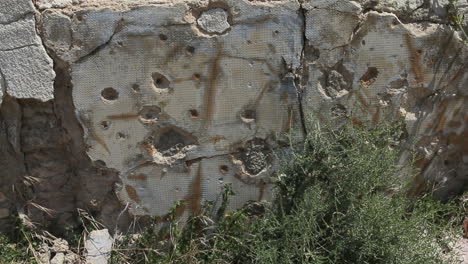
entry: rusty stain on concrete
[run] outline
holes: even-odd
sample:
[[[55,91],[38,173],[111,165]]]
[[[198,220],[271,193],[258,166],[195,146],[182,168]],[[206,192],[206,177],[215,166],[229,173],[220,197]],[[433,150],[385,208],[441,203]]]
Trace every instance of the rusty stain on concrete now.
[[[125,188],[129,198],[137,202],[140,202],[141,201],[137,194],[137,193],[134,187],[129,185],[125,185]]]
[[[201,190],[202,178],[202,168],[201,163],[199,163],[195,179],[193,181],[190,187],[190,194],[187,198],[188,202],[188,206],[191,213],[195,215],[199,213],[201,209],[201,195],[202,188]]]
[[[204,98],[204,115],[203,124],[205,129],[210,125],[213,117],[215,105],[216,90],[217,88],[220,71],[220,67],[219,62],[221,59],[223,52],[223,46],[224,46],[222,42],[217,42],[216,53],[212,59],[206,83]]]
[[[140,173],[135,175],[130,175],[129,174],[128,179],[135,180],[145,180],[147,179],[147,175],[143,174],[144,173]]]
[[[409,33],[405,34],[405,35],[407,46],[411,56],[410,59],[412,71],[415,76],[415,83],[418,84],[422,83],[424,80],[423,72],[421,64],[421,56],[419,50],[416,49],[413,44],[413,40],[411,35],[412,34]]]
[[[128,113],[124,114],[112,115],[107,116],[107,119],[112,120],[129,120],[136,119],[140,116],[138,114]]]

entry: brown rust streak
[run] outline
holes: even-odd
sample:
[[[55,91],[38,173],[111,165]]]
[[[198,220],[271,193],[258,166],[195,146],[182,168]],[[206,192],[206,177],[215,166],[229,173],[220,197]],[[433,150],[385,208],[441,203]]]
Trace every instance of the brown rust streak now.
[[[274,82],[272,81],[270,81],[266,83],[261,91],[257,97],[254,102],[254,105],[256,108],[263,97],[266,91],[272,86]]]
[[[369,108],[369,104],[367,103],[365,99],[360,92],[356,92],[355,94],[361,104],[367,109]]]
[[[226,140],[227,139],[223,136],[213,136],[212,138],[211,136],[210,142],[213,144],[217,143],[217,142],[222,140]]]
[[[201,162],[198,167],[197,173],[196,176],[191,185],[191,192],[189,196],[186,200],[188,200],[189,204],[189,209],[191,213],[195,215],[199,213],[201,209],[201,203],[200,205],[201,199],[201,191],[202,175],[202,171]]]
[[[125,185],[125,188],[127,193],[129,197],[130,198],[135,201],[138,202],[140,202],[141,201],[137,194],[136,190],[135,189],[135,188],[129,185]]]
[[[356,126],[361,127],[363,126],[363,122],[358,119],[355,117],[351,117],[351,119],[352,123]]]
[[[144,174],[140,173],[141,174],[132,175],[128,176],[128,179],[135,180],[146,180],[147,178],[148,177]]]
[[[179,83],[188,81],[192,81],[197,80],[193,77],[188,77],[190,78],[178,78],[173,80],[174,83]]]
[[[83,124],[87,127],[88,127],[88,132],[89,136],[93,138],[105,149],[108,154],[110,154],[110,150],[104,140],[95,132],[93,124],[87,119],[82,115],[81,114],[80,118]]]
[[[138,114],[128,113],[127,114],[111,115],[107,116],[107,119],[112,120],[127,120],[136,119],[140,116]]]
[[[410,34],[408,32],[405,36],[408,49],[411,55],[410,59],[411,63],[412,70],[415,76],[416,85],[417,84],[422,83],[424,80],[424,75],[423,77],[420,61],[421,61],[421,57],[417,50],[418,49],[415,49],[413,44],[413,40]]]
[[[93,131],[90,131],[93,138],[95,138],[96,141],[105,149],[108,154],[110,154],[110,150],[104,140]]]
[[[261,201],[263,199],[265,190],[266,183],[262,181],[257,185],[259,189],[259,194],[258,201]]]
[[[445,100],[441,102],[441,108],[437,117],[434,121],[437,122],[434,128],[435,133],[436,132],[438,132],[442,131],[445,125],[447,108],[449,101],[447,100]]]
[[[223,42],[218,42],[217,48],[217,52],[215,56],[212,60],[209,73],[206,84],[206,88],[204,98],[204,105],[205,109],[204,114],[203,127],[206,128],[210,125],[213,117],[215,106],[216,89],[217,87],[220,70],[219,67],[219,62],[222,56]]]
[[[373,125],[377,125],[378,121],[379,123],[380,117],[380,109],[381,109],[380,105],[377,105],[376,110],[373,116],[372,123]]]
[[[283,125],[282,129],[280,130],[284,133],[290,131],[291,127],[292,127],[293,115],[293,107],[290,105],[288,105],[288,111],[287,109],[288,115],[286,122]]]

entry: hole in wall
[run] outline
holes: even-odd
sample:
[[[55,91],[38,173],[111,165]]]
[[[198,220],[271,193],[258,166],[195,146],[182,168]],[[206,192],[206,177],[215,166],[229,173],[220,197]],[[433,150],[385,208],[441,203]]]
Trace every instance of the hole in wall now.
[[[377,68],[375,67],[368,67],[368,69],[363,75],[360,79],[359,82],[363,87],[367,87],[374,83],[379,74],[379,72]]]
[[[228,173],[229,171],[229,167],[226,165],[221,165],[219,169],[220,172],[224,174]]]
[[[124,132],[119,132],[116,134],[116,138],[119,140],[124,140],[128,137],[127,136]]]
[[[246,172],[247,172],[251,175],[257,175],[267,167],[270,162],[270,150],[267,144],[264,139],[255,138],[247,143],[244,151],[240,153],[239,158]]]
[[[136,83],[135,82],[132,86],[132,90],[135,92],[140,92],[140,85]]]
[[[201,75],[199,73],[195,73],[193,76],[194,80],[200,80],[201,79]]]
[[[159,34],[158,36],[160,40],[165,41],[168,39],[167,35],[163,34]]]
[[[153,142],[152,143],[155,149],[164,156],[173,156],[187,149],[186,148],[196,144],[196,140],[190,133],[186,132],[179,128],[173,127],[168,127],[163,129],[163,130],[157,138],[153,138]]]
[[[242,121],[246,123],[251,123],[255,121],[256,117],[256,111],[253,109],[246,109],[242,111],[240,115]]]
[[[94,164],[98,167],[106,167],[106,163],[102,160],[97,160],[93,162],[95,163]]]
[[[189,117],[193,119],[197,119],[199,116],[199,114],[197,110],[195,109],[190,109],[189,112]]]
[[[111,87],[110,87],[103,89],[101,92],[101,98],[104,100],[109,101],[113,101],[117,100],[119,96],[119,92],[113,88]]]
[[[157,72],[156,72],[152,74],[153,83],[156,88],[159,89],[168,89],[170,85],[170,82],[168,78],[162,74]]]
[[[100,126],[102,130],[106,130],[109,129],[109,128],[111,124],[111,122],[106,120],[104,122],[103,120],[100,124]]]
[[[158,119],[161,112],[161,108],[157,106],[143,106],[139,113],[140,119],[140,120],[145,123],[152,122],[156,122]]]
[[[186,49],[187,53],[192,54],[196,53],[195,52],[195,48],[192,46],[187,46]]]

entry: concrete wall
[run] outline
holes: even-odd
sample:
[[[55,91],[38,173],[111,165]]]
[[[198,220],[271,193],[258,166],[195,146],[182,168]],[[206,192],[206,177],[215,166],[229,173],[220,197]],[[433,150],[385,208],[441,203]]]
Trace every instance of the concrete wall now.
[[[175,201],[184,201],[178,216],[184,217],[199,210],[205,200],[218,202],[223,184],[232,183],[236,195],[229,206],[236,208],[251,200],[269,199],[271,195],[271,179],[278,167],[277,152],[287,148],[286,135],[292,130],[299,141],[304,135],[304,117],[311,113],[324,122],[376,123],[404,118],[408,137],[415,142],[418,153],[416,164],[421,170],[414,183],[414,191],[419,193],[429,178],[440,184],[437,194],[443,199],[463,190],[468,178],[468,48],[461,40],[460,34],[446,25],[446,2],[389,0],[380,2],[361,0],[254,1],[240,0],[207,1],[129,0],[36,0],[34,4],[27,0],[1,0],[0,5],[0,144],[0,218],[17,212],[39,224],[73,223],[77,208],[83,208],[108,225],[126,226],[133,216],[164,216]],[[410,155],[402,146],[402,162]],[[460,12],[467,9],[461,2]]]

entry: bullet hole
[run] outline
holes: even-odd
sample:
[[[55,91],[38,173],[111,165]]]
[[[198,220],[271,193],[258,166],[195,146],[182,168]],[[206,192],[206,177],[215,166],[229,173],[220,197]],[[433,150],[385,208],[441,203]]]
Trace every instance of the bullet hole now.
[[[201,75],[199,73],[195,73],[193,76],[194,79],[196,80],[200,80],[201,79]]]
[[[398,26],[399,22],[397,19],[395,19],[392,21],[392,25],[396,26],[397,24]]]
[[[193,119],[197,119],[199,116],[199,115],[198,111],[194,109],[190,109],[189,112],[189,117]]]
[[[256,111],[252,109],[245,109],[241,114],[241,118],[243,122],[247,123],[251,123],[251,122],[255,121],[256,117]]]
[[[366,41],[364,40],[361,41],[361,42],[363,46],[366,45]]]
[[[247,142],[245,151],[240,153],[239,158],[242,162],[245,171],[252,175],[257,175],[266,168],[269,162],[270,156],[270,151],[268,146],[264,140],[257,138]]]
[[[93,162],[95,163],[94,164],[98,167],[106,167],[106,163],[102,160],[97,160]]]
[[[378,69],[375,67],[368,67],[368,69],[363,75],[360,79],[359,82],[363,87],[367,87],[374,83],[379,73]]]
[[[219,169],[221,173],[225,174],[229,172],[229,167],[226,165],[221,165]]]
[[[167,35],[163,34],[159,34],[159,39],[163,41],[166,41],[168,39]]]
[[[332,70],[328,72],[324,72],[323,77],[320,78],[320,80],[323,85],[324,90],[327,96],[332,97],[330,98],[335,98],[341,94],[343,90],[348,90],[349,86],[345,79],[345,78],[341,73],[336,70]]]
[[[152,74],[153,82],[154,86],[158,89],[168,89],[170,84],[170,81],[163,75],[159,73],[156,72]]]
[[[101,92],[101,96],[103,100],[109,101],[113,101],[117,99],[118,99],[119,95],[118,91],[113,88],[109,87],[104,89]]]
[[[132,90],[135,92],[140,92],[140,85],[136,83],[135,82],[132,86]]]
[[[274,35],[278,35],[280,32],[277,30],[275,30],[274,33]]]
[[[110,125],[110,121],[102,121],[100,124],[101,128],[104,130],[105,130],[109,129]]]
[[[76,19],[80,22],[87,18],[87,15],[85,14],[79,13],[76,15]]]
[[[153,137],[153,145],[158,152],[165,156],[173,156],[179,153],[185,151],[189,147],[196,144],[195,138],[188,133],[179,128],[173,127],[169,127],[164,129],[164,130],[155,140]]]
[[[157,106],[143,106],[144,107],[139,111],[140,120],[145,123],[156,122],[158,119],[161,112],[161,108]]]
[[[119,132],[116,134],[116,138],[119,140],[124,140],[128,137],[127,136],[124,132]]]
[[[424,52],[420,49],[418,49],[417,52],[418,54],[422,54]]]
[[[195,48],[192,46],[187,46],[186,49],[187,53],[192,54],[196,53],[195,52]]]
[[[253,43],[252,42],[251,40],[247,40],[247,44],[249,45]]]

